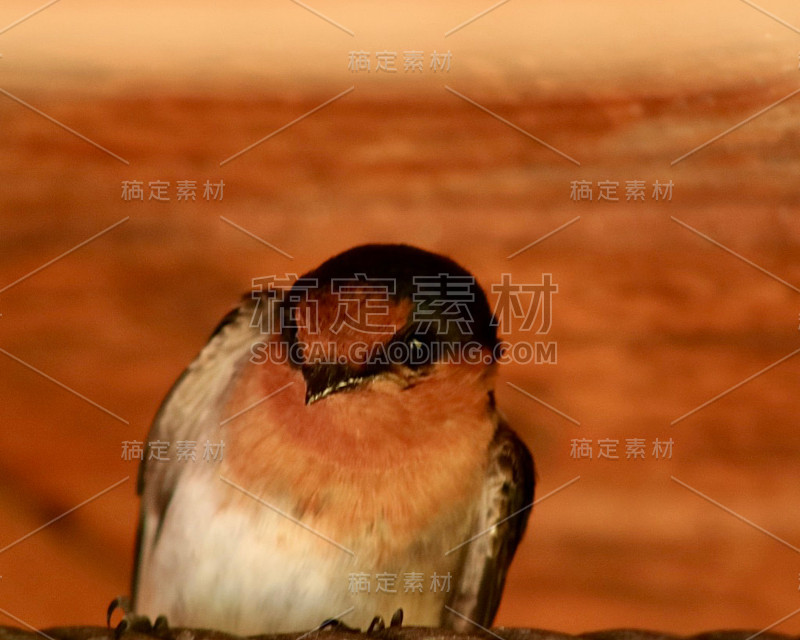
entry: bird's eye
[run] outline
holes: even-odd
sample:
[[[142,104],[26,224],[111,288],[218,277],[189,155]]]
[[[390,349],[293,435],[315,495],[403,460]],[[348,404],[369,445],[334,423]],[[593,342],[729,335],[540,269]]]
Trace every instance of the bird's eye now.
[[[412,335],[406,341],[408,348],[408,356],[406,364],[410,369],[417,369],[431,364],[433,357],[430,344],[422,338],[416,335]]]

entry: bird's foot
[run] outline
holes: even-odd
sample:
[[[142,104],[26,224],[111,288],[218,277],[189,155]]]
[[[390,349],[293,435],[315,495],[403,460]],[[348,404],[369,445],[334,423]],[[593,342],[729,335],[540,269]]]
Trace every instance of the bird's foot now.
[[[379,632],[385,629],[385,623],[382,616],[378,615],[373,618],[366,632],[367,635],[370,635],[376,632]]]
[[[365,634],[370,635],[377,632],[383,631],[386,627],[385,623],[382,617],[378,615],[374,617]],[[398,628],[402,626],[403,616],[403,611],[400,607],[392,616],[390,623],[390,628]]]
[[[162,615],[157,617],[154,623],[146,616],[136,614],[132,611],[130,601],[126,596],[119,596],[112,601],[107,610],[107,626],[111,629],[111,618],[114,612],[118,609],[124,614],[122,619],[118,625],[114,628],[114,635],[117,640],[124,634],[130,631],[134,632],[161,635],[169,629],[168,623],[166,617]]]
[[[360,633],[360,629],[351,627],[346,624],[337,618],[328,618],[319,625],[318,630],[324,630],[328,629],[332,630],[356,633]]]

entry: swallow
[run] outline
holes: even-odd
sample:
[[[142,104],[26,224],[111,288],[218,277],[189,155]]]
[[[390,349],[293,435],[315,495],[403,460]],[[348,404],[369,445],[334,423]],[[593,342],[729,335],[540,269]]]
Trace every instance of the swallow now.
[[[487,297],[473,276],[450,258],[403,244],[368,244],[344,251],[285,287],[254,290],[220,324],[205,347],[175,383],[157,413],[147,439],[150,449],[157,443],[223,443],[225,452],[216,460],[143,457],[138,481],[141,505],[132,591],[132,613],[152,618],[165,616],[173,626],[210,628],[240,635],[293,632],[314,628],[332,617],[362,629],[377,616],[388,619],[401,609],[406,624],[468,630],[474,625],[490,627],[498,608],[508,569],[527,524],[535,488],[533,457],[496,408],[494,392],[499,342]]]

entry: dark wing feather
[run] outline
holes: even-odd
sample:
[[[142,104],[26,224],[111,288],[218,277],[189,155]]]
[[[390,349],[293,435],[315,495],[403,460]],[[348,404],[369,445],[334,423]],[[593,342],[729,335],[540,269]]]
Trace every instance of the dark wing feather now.
[[[499,605],[508,568],[527,525],[534,494],[535,474],[533,459],[527,447],[501,419],[489,448],[489,461],[480,506],[472,531],[473,536],[486,532],[465,545],[463,559],[457,582],[447,604],[455,613],[445,609],[442,625],[461,631],[474,631],[474,622],[483,627],[490,627]]]

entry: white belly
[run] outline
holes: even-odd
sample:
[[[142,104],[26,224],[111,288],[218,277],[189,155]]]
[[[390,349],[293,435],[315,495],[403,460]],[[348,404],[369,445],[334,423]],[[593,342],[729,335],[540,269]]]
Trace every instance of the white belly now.
[[[375,615],[382,615],[387,623],[398,607],[404,610],[405,624],[437,626],[448,594],[443,583],[433,590],[433,575],[453,574],[451,590],[455,584],[456,554],[444,557],[445,548],[432,553],[394,557],[391,566],[377,566],[366,558],[372,554],[351,555],[253,499],[247,510],[218,510],[221,493],[234,490],[213,474],[195,474],[191,481],[178,484],[157,542],[143,560],[137,594],[137,612],[152,618],[166,614],[170,625],[212,628],[242,635],[304,631],[314,628],[328,618],[340,617],[344,623],[364,630]],[[411,573],[416,574],[409,584],[405,582]]]

